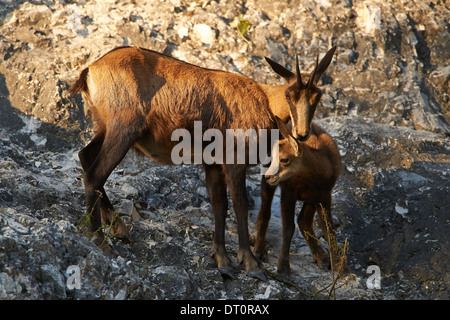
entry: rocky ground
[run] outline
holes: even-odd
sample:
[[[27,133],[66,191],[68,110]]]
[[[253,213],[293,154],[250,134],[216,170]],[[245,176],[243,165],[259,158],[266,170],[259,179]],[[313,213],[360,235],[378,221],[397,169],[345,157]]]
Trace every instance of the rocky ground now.
[[[240,272],[237,280],[224,280],[208,255],[213,233],[213,217],[200,166],[161,166],[131,152],[107,182],[107,193],[132,232],[135,244],[128,245],[112,240],[119,254],[116,258],[106,257],[83,234],[84,193],[77,153],[93,134],[90,125],[85,119],[81,97],[68,98],[67,90],[82,69],[116,46],[135,45],[157,50],[194,64],[243,74],[263,83],[281,83],[262,58],[268,56],[284,65],[292,65],[299,54],[301,70],[311,71],[316,55],[337,44],[337,53],[321,84],[324,94],[315,120],[337,140],[342,157],[343,169],[333,194],[333,216],[340,225],[338,240],[349,242],[348,261],[354,275],[341,281],[330,297],[340,299],[450,299],[450,293],[450,196],[450,102],[450,32],[447,20],[450,12],[444,1],[369,0],[365,1],[318,0],[288,1],[181,1],[128,0],[124,1],[0,1],[0,199],[0,299],[296,299],[329,298],[326,288],[332,281],[331,274],[311,263],[311,255],[301,235],[296,232],[291,251],[293,274],[289,285],[272,278],[265,282],[253,279]],[[270,271],[275,271],[281,235],[278,201],[275,201],[268,238],[269,262],[264,266]],[[247,186],[251,196],[250,229],[252,235],[259,205],[259,169],[249,171]],[[227,248],[233,257],[237,252],[237,235],[234,213],[230,210],[227,225]],[[66,269],[74,265],[81,270],[81,289],[68,289]],[[370,264],[380,267],[381,289],[368,289],[366,281],[373,275],[367,272]],[[245,39],[234,25],[240,20],[250,24]]]

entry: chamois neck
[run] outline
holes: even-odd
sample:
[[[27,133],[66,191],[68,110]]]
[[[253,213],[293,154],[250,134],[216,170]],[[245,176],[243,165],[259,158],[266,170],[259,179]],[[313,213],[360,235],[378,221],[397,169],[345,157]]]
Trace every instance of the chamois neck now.
[[[266,95],[269,101],[269,107],[274,115],[278,117],[285,122],[288,122],[290,118],[290,111],[289,106],[286,100],[285,92],[289,85],[290,84],[286,84],[277,86],[273,86],[264,84],[260,84]]]
[[[299,148],[301,153],[300,159],[302,163],[302,167],[305,171],[303,174],[304,176],[313,174],[313,176],[318,177],[322,177],[325,179],[330,179],[333,174],[334,169],[333,171],[332,167],[333,163],[339,163],[339,161],[333,159],[334,153],[329,151],[333,146],[328,147],[327,142],[326,138],[323,134],[319,135],[317,133],[313,133],[307,141],[299,144]]]

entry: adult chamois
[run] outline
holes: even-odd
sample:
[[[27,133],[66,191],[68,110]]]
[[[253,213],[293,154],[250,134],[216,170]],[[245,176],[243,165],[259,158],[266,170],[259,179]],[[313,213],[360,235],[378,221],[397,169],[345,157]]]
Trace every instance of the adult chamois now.
[[[117,217],[104,189],[104,185],[109,175],[124,157],[130,148],[134,148],[157,161],[168,164],[173,163],[172,150],[177,143],[172,138],[172,133],[179,129],[193,133],[195,122],[200,121],[203,131],[210,129],[220,130],[225,137],[227,129],[241,129],[245,131],[252,129],[276,129],[274,114],[285,120],[292,118],[297,133],[307,138],[312,124],[302,120],[303,115],[311,113],[309,101],[301,92],[306,86],[314,87],[329,64],[334,52],[335,47],[316,66],[307,85],[303,84],[297,61],[296,75],[274,62],[270,63],[272,68],[287,80],[286,85],[272,86],[260,84],[244,76],[195,66],[151,50],[135,47],[120,47],[111,51],[82,71],[79,78],[69,90],[71,95],[81,91],[86,109],[97,126],[97,133],[91,142],[78,153],[84,172],[87,214],[90,218],[89,229],[94,234],[91,239],[95,244],[103,243],[104,237],[101,228],[102,221],[111,226],[118,238],[130,239],[129,232],[122,220]],[[227,210],[227,186],[230,193],[237,218],[239,241],[238,261],[245,266],[248,275],[264,279],[266,275],[263,268],[250,249],[248,229],[248,202],[245,184],[248,156],[245,163],[203,163],[205,170],[205,178],[215,219],[215,231],[211,254],[216,260],[219,270],[223,275],[234,277],[233,267],[225,248],[225,221]],[[248,137],[245,152],[248,153]]]
[[[289,249],[295,229],[294,217],[297,200],[304,201],[303,206],[298,216],[297,222],[300,230],[306,241],[312,253],[313,259],[320,265],[330,266],[330,263],[338,264],[336,260],[336,248],[330,243],[332,262],[330,257],[322,248],[313,230],[313,221],[315,213],[319,213],[321,229],[326,240],[330,242],[335,242],[335,227],[332,220],[331,212],[332,190],[339,176],[341,164],[340,154],[332,137],[313,122],[310,136],[306,141],[300,142],[283,121],[277,118],[278,127],[284,139],[279,142],[279,167],[277,173],[264,176],[262,180],[261,193],[262,204],[257,218],[255,252],[256,256],[263,260],[267,260],[266,240],[265,238],[271,214],[271,206],[276,186],[281,186],[282,245],[277,268],[277,273],[284,277],[290,277]],[[343,264],[341,271],[347,272],[347,266]]]

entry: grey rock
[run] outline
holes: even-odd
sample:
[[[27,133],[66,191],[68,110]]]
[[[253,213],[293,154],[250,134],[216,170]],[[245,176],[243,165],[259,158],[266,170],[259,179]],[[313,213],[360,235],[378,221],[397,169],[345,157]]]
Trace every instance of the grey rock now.
[[[300,234],[295,235],[291,250],[292,286],[270,278],[266,283],[248,278],[241,268],[236,281],[224,281],[209,254],[213,236],[214,222],[201,166],[162,166],[130,152],[108,180],[106,188],[112,202],[132,231],[133,246],[110,240],[119,256],[107,257],[83,234],[84,192],[77,152],[92,138],[93,128],[85,118],[81,97],[68,98],[67,91],[82,69],[116,46],[135,45],[159,51],[197,65],[243,74],[262,82],[272,84],[282,83],[262,58],[266,55],[291,68],[299,55],[301,70],[311,71],[317,54],[324,54],[333,44],[338,46],[336,57],[322,79],[323,97],[315,119],[337,140],[342,157],[343,169],[333,194],[333,213],[339,225],[338,241],[349,241],[348,262],[355,276],[343,280],[331,297],[341,299],[448,299],[450,290],[448,225],[450,158],[449,60],[450,46],[447,19],[449,12],[444,3],[433,1],[372,0],[364,2],[328,0],[320,1],[139,1],[92,3],[88,1],[4,1],[0,9],[0,192],[0,299],[292,299],[329,298],[329,293],[320,290],[332,282],[330,273],[312,264],[309,250]],[[278,195],[274,200],[273,215],[268,234],[269,261],[264,267],[274,272],[281,242],[281,223]],[[249,170],[249,195],[253,204],[249,216],[249,229],[253,234],[259,205],[259,174]],[[230,205],[226,238],[230,257],[236,257],[238,244],[235,218]],[[381,272],[381,289],[367,289],[368,265],[378,265]],[[76,265],[80,270],[81,289],[69,289],[67,269]],[[231,24],[235,18],[251,22],[246,42]]]

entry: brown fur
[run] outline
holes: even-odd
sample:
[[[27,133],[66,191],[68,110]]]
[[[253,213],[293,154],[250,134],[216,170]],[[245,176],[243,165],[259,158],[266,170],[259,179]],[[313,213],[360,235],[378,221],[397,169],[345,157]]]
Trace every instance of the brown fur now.
[[[83,168],[88,213],[92,213],[90,228],[94,234],[93,241],[100,244],[104,237],[101,231],[101,220],[112,225],[119,238],[131,239],[126,226],[120,219],[113,217],[114,210],[103,187],[108,177],[130,148],[134,147],[150,157],[163,163],[171,163],[171,150],[179,142],[171,141],[171,134],[176,129],[186,129],[192,133],[194,121],[201,121],[203,130],[215,128],[225,133],[225,129],[266,129],[277,128],[272,112],[286,120],[293,113],[293,103],[286,100],[284,94],[287,88],[299,95],[303,84],[290,88],[297,82],[293,78],[285,85],[274,87],[259,84],[244,76],[195,66],[147,49],[132,47],[121,47],[111,51],[82,71],[80,77],[69,91],[72,95],[81,91],[85,104],[86,113],[91,115],[97,127],[97,133],[93,140],[78,154]],[[230,191],[238,223],[239,243],[238,259],[246,268],[249,275],[265,279],[265,272],[250,250],[248,231],[248,204],[245,186],[246,164],[219,165],[205,165],[207,184],[215,217],[215,234],[211,252],[223,274],[233,276],[231,262],[227,256],[224,243],[225,219],[227,209],[226,188]],[[314,69],[324,72],[329,62]],[[299,130],[308,131],[309,123]]]
[[[279,120],[279,128],[285,139],[280,141],[279,150],[280,167],[278,173],[262,179],[262,203],[258,217],[256,230],[257,236],[255,247],[255,254],[262,259],[267,259],[267,254],[265,237],[270,219],[272,199],[277,185],[281,187],[281,209],[283,229],[283,243],[278,262],[278,273],[287,278],[290,274],[289,252],[291,240],[295,229],[294,219],[296,202],[299,200],[304,202],[303,207],[298,217],[298,225],[311,250],[314,260],[321,264],[330,265],[329,257],[321,247],[312,227],[315,212],[319,213],[323,234],[326,239],[335,239],[335,228],[332,221],[331,210],[332,190],[339,175],[341,163],[339,151],[332,137],[316,124],[312,124],[312,132],[308,140],[304,142],[298,142],[284,124]]]

